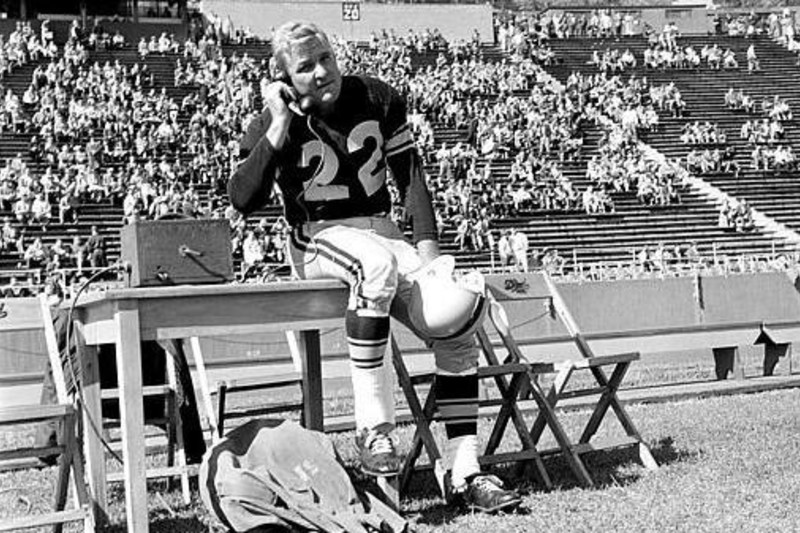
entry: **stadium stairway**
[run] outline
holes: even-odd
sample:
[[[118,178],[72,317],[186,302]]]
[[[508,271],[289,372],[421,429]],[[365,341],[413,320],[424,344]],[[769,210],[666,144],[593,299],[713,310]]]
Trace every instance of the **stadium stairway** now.
[[[772,230],[740,234],[717,227],[718,211],[707,195],[691,189],[681,191],[681,204],[664,207],[647,207],[640,204],[633,193],[613,193],[616,213],[588,215],[580,211],[533,211],[510,218],[495,220],[491,229],[498,230],[511,227],[524,229],[532,246],[539,251],[550,248],[557,249],[562,256],[587,265],[596,262],[618,262],[629,261],[635,252],[646,246],[653,246],[663,243],[667,248],[695,241],[701,254],[709,259],[720,254],[733,256],[743,254],[767,255],[786,250],[785,246]],[[582,156],[578,160],[564,162],[559,165],[563,173],[580,192],[590,184],[585,176],[586,162],[595,152],[600,134],[596,127],[586,125],[584,133],[585,144]],[[456,142],[466,140],[466,131],[438,127],[435,131],[437,146],[444,140],[450,146]],[[462,262],[484,269],[492,264],[489,253],[462,253]],[[507,179],[510,161],[499,159],[491,162],[494,177],[503,184]],[[567,59],[562,66],[555,67],[563,80],[573,68],[586,72],[587,66]],[[444,249],[453,251],[452,241],[455,237],[455,231],[449,228],[444,235]],[[575,39],[572,44],[582,55],[586,54],[585,39]],[[429,173],[436,170],[429,167]]]
[[[639,36],[608,40],[579,38],[551,40],[550,44],[561,63],[545,68],[558,79],[564,82],[571,72],[598,73],[598,68],[588,64],[592,50],[629,49],[635,53],[640,65],[621,74],[623,80],[632,75],[646,76],[652,86],[675,82],[687,104],[687,115],[676,119],[660,111],[660,126],[657,132],[643,135],[643,140],[669,158],[684,158],[692,146],[682,145],[679,139],[683,126],[690,122],[707,120],[720,126],[736,149],[738,162],[741,166],[740,181],[748,175],[749,153],[739,135],[741,124],[751,117],[725,109],[724,95],[729,87],[740,88],[760,102],[763,97],[770,97],[777,92],[795,108],[799,102],[800,90],[793,81],[795,71],[794,58],[789,52],[765,37],[758,37],[752,41],[738,37],[712,36],[689,36],[679,38],[678,43],[681,47],[692,46],[699,52],[704,45],[716,43],[720,47],[734,50],[740,65],[740,69],[713,71],[704,66],[696,70],[648,70],[642,67],[643,52],[647,45],[646,40]],[[680,236],[697,241],[701,250],[728,249],[730,254],[770,254],[789,250],[790,246],[770,231],[758,231],[747,234],[731,234],[717,227],[717,206],[698,191],[690,190],[681,192],[682,204],[666,208],[648,208],[644,210],[654,215],[661,210],[673,211],[677,226],[672,236],[667,232],[663,237],[664,242],[680,242]],[[734,189],[722,189],[734,198],[743,198],[768,216],[776,216],[756,199],[772,187],[764,187],[751,196]],[[753,41],[761,63],[762,71],[751,75],[746,72],[745,51]],[[613,198],[619,215],[626,215],[628,209],[636,209],[636,200],[615,194]],[[787,141],[793,145],[797,136],[797,126],[794,120],[786,125]],[[656,217],[641,221],[640,236],[646,240],[651,221],[655,223]],[[678,227],[684,222],[695,229],[694,237],[687,234],[686,228]],[[578,175],[571,177],[573,183],[582,183]],[[592,157],[590,151],[584,151],[584,158]]]
[[[588,215],[580,211],[532,211],[492,222],[494,232],[511,227],[521,228],[527,233],[532,247],[538,250],[554,248],[565,258],[587,264],[599,261],[627,262],[638,249],[663,243],[668,247],[695,241],[702,256],[709,258],[714,254],[769,254],[786,250],[786,243],[770,232],[733,233],[717,228],[717,207],[697,190],[681,191],[681,204],[665,207],[646,207],[639,204],[633,193],[614,194],[615,214]],[[795,109],[800,99],[800,88],[796,89],[791,79],[795,69],[792,55],[767,39],[758,39],[756,43],[763,69],[762,73],[748,76],[740,71],[703,71],[701,76],[692,71],[635,71],[657,84],[674,80],[683,93],[690,112],[686,118],[674,119],[661,114],[662,128],[645,140],[668,157],[684,157],[686,150],[676,142],[681,127],[689,120],[709,120],[720,123],[732,141],[738,137],[738,122],[745,118],[724,108],[722,97],[727,87],[735,84],[756,97],[772,94],[777,86]],[[90,225],[98,225],[110,246],[109,255],[112,260],[118,255],[118,230],[122,223],[122,208],[111,204],[81,205],[79,224],[63,226],[52,224],[45,233],[33,226],[27,229],[30,236],[41,236],[50,244],[58,237],[71,240],[73,235],[88,237]],[[800,224],[800,209],[783,196],[797,190],[790,176],[772,177],[775,181],[759,188],[758,175],[749,176],[744,169],[737,183],[744,188],[730,191],[732,195],[743,197],[770,216],[783,217],[787,225]],[[592,72],[587,63],[593,46],[631,47],[639,58],[647,43],[641,38],[628,38],[613,42],[587,39],[554,40],[550,43],[563,63],[546,69],[563,81],[572,70]],[[179,54],[151,54],[144,60],[154,77],[156,91],[164,89],[176,102],[198,87],[174,87],[174,70]],[[585,148],[579,159],[562,163],[562,170],[580,192],[589,184],[585,176],[586,163],[597,148],[598,131],[587,127]],[[459,265],[488,269],[492,263],[490,252],[460,251],[453,245],[454,231],[451,227],[444,233],[443,248],[459,257]],[[706,42],[716,42],[722,47],[734,47],[742,63],[748,42],[742,38],[713,37],[681,37],[682,47],[690,43],[698,49]],[[118,61],[129,66],[139,61],[139,54],[132,45],[119,50],[100,50],[91,52],[90,62]],[[30,134],[7,134],[0,135],[0,158],[22,153],[26,160]],[[249,43],[225,48],[223,53],[247,53],[258,60],[269,57],[268,44]],[[7,85],[20,94],[29,83],[34,66],[30,65],[13,72],[6,80]],[[435,125],[435,143],[465,141],[466,131]],[[250,217],[248,224],[255,225],[263,216],[271,223],[281,214],[279,206],[269,206]],[[507,180],[510,160],[492,160],[492,171],[498,180]],[[418,67],[436,63],[437,51],[413,57],[413,64]],[[504,57],[495,46],[488,46],[482,51],[485,58],[495,61]],[[797,136],[796,125],[793,120],[787,127],[787,139],[794,144]],[[0,268],[19,259],[4,254]],[[213,194],[210,186],[200,186],[201,195]],[[725,190],[733,184],[720,181],[720,188]],[[742,153],[741,165],[746,168],[746,159]]]

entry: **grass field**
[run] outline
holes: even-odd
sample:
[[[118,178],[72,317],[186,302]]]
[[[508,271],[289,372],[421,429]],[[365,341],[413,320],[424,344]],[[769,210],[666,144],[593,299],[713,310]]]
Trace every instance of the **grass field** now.
[[[524,495],[524,510],[514,514],[487,516],[457,513],[445,507],[434,491],[432,479],[425,474],[417,476],[403,502],[403,511],[419,531],[499,532],[514,531],[585,532],[787,532],[800,530],[800,510],[795,502],[800,489],[800,408],[800,388],[757,394],[630,406],[629,411],[662,466],[657,472],[642,469],[631,450],[589,456],[587,463],[599,486],[592,489],[579,488],[564,461],[554,458],[545,462],[557,488],[547,493],[509,467],[499,472]],[[0,518],[48,508],[55,470],[45,469],[0,474]],[[209,531],[211,522],[197,496],[190,506],[183,505],[178,491],[168,491],[162,482],[153,482],[150,488],[151,532]],[[108,531],[124,531],[123,505],[119,486],[111,494],[114,525]],[[335,444],[347,461],[353,456],[352,434],[334,434]],[[568,430],[579,431],[588,412],[566,412],[562,418]],[[21,432],[0,435],[1,445],[30,438],[31,427]],[[607,423],[600,433],[617,434],[620,430],[615,424]],[[401,429],[401,441],[409,442],[412,428]],[[490,421],[483,420],[480,434],[487,435]]]

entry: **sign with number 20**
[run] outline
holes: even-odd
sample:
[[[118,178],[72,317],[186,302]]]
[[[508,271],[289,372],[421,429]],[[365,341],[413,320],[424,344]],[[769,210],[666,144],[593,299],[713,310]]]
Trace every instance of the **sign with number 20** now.
[[[342,2],[342,19],[345,21],[360,21],[360,2]]]

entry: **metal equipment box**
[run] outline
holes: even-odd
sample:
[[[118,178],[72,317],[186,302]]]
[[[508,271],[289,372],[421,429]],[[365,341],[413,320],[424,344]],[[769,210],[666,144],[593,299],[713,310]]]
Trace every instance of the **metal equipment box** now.
[[[163,286],[167,285],[224,283],[234,280],[230,229],[228,221],[223,219],[182,219],[174,220],[140,221],[124,226],[121,231],[121,258],[126,267],[126,283],[130,287]]]

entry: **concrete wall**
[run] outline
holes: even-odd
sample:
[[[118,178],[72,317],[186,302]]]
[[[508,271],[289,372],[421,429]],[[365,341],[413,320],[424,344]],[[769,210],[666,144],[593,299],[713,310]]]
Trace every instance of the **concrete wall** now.
[[[726,276],[559,284],[558,288],[580,329],[586,335],[603,341],[603,350],[630,349],[649,353],[692,347],[732,346],[753,344],[759,336],[762,323],[790,342],[800,333],[800,295],[786,275],[779,273]],[[551,303],[541,275],[496,275],[487,280],[501,292],[514,335],[520,343],[536,345],[541,352],[553,351],[557,345],[570,346],[569,333]],[[245,365],[290,360],[288,347],[283,333],[201,339],[209,366]],[[41,329],[0,333],[0,386],[23,375],[36,376],[45,367],[45,349]],[[321,334],[322,350],[326,358],[343,357],[348,351],[342,327],[323,330]],[[406,352],[423,351],[424,345],[404,328],[396,328],[397,339]],[[520,290],[506,291],[507,279]]]
[[[225,17],[229,15],[235,25],[248,27],[257,35],[267,38],[271,36],[272,30],[288,20],[299,19],[314,21],[324,28],[328,33],[354,40],[367,40],[373,31],[393,29],[397,35],[403,35],[410,29],[417,31],[428,29],[437,29],[449,40],[471,38],[474,29],[478,30],[483,40],[489,42],[493,39],[492,10],[491,5],[445,5],[360,3],[360,21],[348,22],[342,20],[342,1],[292,2],[267,2],[255,0],[203,0],[203,11]]]

